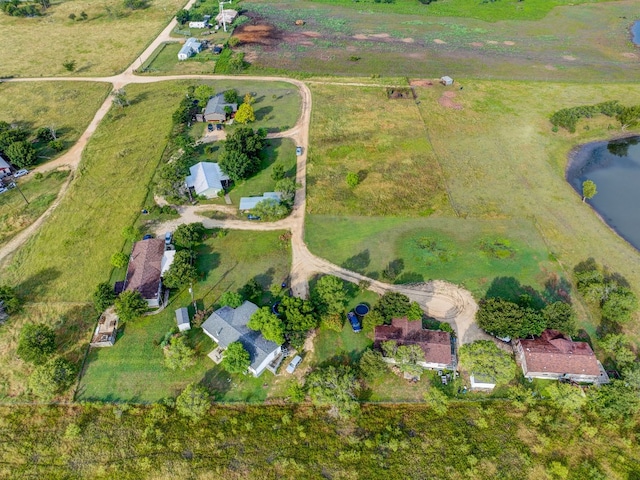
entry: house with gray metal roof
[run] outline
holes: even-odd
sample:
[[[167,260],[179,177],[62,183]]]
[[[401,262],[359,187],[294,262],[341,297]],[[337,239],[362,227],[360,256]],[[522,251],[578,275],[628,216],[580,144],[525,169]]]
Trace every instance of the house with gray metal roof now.
[[[201,51],[202,46],[201,42],[198,42],[197,39],[192,37],[188,39],[180,50],[178,54],[178,60],[185,60],[189,58],[193,55]]]
[[[276,201],[274,202],[280,203],[281,199],[281,192],[265,192],[262,196],[248,197],[241,197],[239,205],[239,211],[245,211],[250,210],[256,207],[256,205],[262,201],[267,200]]]
[[[255,377],[260,376],[270,363],[280,355],[282,347],[274,342],[266,340],[259,331],[250,330],[247,325],[251,317],[259,308],[254,304],[246,300],[241,306],[235,309],[228,306],[223,307],[217,310],[203,323],[202,328],[205,333],[222,348],[227,348],[229,344],[239,341],[250,355],[251,362],[249,370]]]
[[[232,117],[238,109],[237,103],[229,103],[225,102],[223,93],[219,93],[219,94],[212,96],[208,101],[203,113],[204,122],[225,122],[227,118],[227,107],[230,108]]]
[[[193,188],[196,195],[201,195],[207,198],[215,198],[228,185],[230,178],[220,169],[219,164],[211,162],[201,162],[190,167],[190,175],[186,177],[185,181],[187,188]]]

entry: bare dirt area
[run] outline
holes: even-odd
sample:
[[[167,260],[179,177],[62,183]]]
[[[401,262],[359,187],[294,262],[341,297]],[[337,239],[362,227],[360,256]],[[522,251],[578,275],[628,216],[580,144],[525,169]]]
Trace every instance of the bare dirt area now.
[[[439,99],[438,101],[440,105],[446,108],[449,108],[457,110],[462,110],[463,106],[453,100],[456,96],[456,92],[450,91],[445,91]]]
[[[250,17],[251,21],[242,25],[235,29],[233,36],[237,38],[241,44],[248,45],[259,45],[263,47],[270,47],[275,48],[283,44],[296,44],[309,46],[313,44],[311,40],[324,37],[319,31],[304,30],[288,32],[279,29],[267,21],[258,16],[247,13],[246,15]]]
[[[410,86],[415,87],[431,87],[435,84],[433,80],[421,79],[410,80]]]

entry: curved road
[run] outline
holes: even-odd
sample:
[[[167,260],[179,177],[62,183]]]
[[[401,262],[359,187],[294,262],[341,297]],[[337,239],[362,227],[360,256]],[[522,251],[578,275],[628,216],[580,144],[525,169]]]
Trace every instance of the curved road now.
[[[429,316],[450,323],[456,330],[460,345],[481,338],[490,338],[477,327],[474,321],[477,305],[470,293],[462,288],[444,281],[435,281],[414,285],[390,285],[366,277],[333,264],[312,254],[304,242],[304,224],[306,189],[306,169],[312,100],[309,88],[301,81],[287,78],[262,76],[252,77],[242,77],[218,75],[182,75],[143,77],[134,75],[134,64],[143,64],[162,42],[174,40],[169,36],[176,24],[175,18],[131,65],[121,74],[110,77],[89,77],[85,78],[65,77],[31,78],[4,80],[13,82],[70,81],[110,82],[115,90],[134,83],[139,84],[188,79],[219,80],[250,80],[288,82],[298,87],[302,101],[302,110],[300,118],[294,127],[277,136],[291,138],[298,145],[303,146],[303,154],[297,157],[296,182],[301,186],[296,192],[293,210],[290,216],[278,222],[264,223],[247,222],[238,220],[213,220],[197,215],[208,206],[180,207],[181,218],[161,224],[156,231],[160,233],[174,229],[178,224],[201,221],[209,228],[215,227],[246,230],[290,230],[292,234],[292,255],[291,286],[294,295],[307,298],[309,293],[308,279],[315,273],[331,274],[352,282],[369,281],[371,290],[381,294],[388,291],[398,291],[418,302]],[[31,237],[56,208],[66,193],[81,159],[82,153],[88,141],[112,105],[111,96],[107,96],[87,128],[73,147],[60,158],[34,169],[38,171],[46,171],[66,166],[73,172],[61,189],[57,198],[48,210],[37,220],[0,249],[0,261],[4,261]],[[186,8],[196,0],[190,0]]]

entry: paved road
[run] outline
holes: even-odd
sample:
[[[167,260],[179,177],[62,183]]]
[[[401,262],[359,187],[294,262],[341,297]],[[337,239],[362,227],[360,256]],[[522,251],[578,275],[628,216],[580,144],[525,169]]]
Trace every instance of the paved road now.
[[[333,264],[312,254],[304,243],[304,220],[306,200],[306,171],[312,98],[308,85],[298,80],[280,77],[259,76],[255,77],[240,77],[220,75],[135,76],[133,72],[135,68],[145,62],[160,44],[171,39],[169,35],[176,24],[175,18],[128,69],[120,74],[110,77],[57,77],[7,80],[20,82],[63,81],[87,81],[112,83],[113,89],[122,88],[129,84],[140,84],[189,79],[218,80],[239,80],[243,78],[260,81],[288,82],[296,86],[301,94],[301,114],[297,123],[290,130],[271,135],[271,138],[292,138],[296,144],[303,147],[303,154],[297,157],[296,181],[300,187],[296,192],[292,214],[281,221],[268,223],[233,220],[212,220],[199,215],[207,206],[179,207],[180,218],[157,226],[157,233],[175,229],[179,224],[201,221],[209,228],[216,227],[245,230],[291,230],[292,252],[291,287],[294,295],[305,298],[309,295],[308,278],[317,273],[331,274],[352,282],[369,281],[371,290],[381,294],[387,291],[395,291],[403,293],[419,303],[427,314],[439,320],[449,322],[456,330],[460,343],[467,343],[479,338],[488,338],[477,326],[474,321],[477,306],[470,293],[458,286],[442,281],[434,281],[413,286],[385,284]],[[108,96],[76,144],[65,155],[34,170],[42,172],[66,166],[73,173],[61,189],[57,198],[49,209],[34,223],[0,249],[0,261],[4,261],[30,238],[57,207],[66,193],[81,159],[82,151],[113,103]],[[190,0],[187,7],[196,1]]]

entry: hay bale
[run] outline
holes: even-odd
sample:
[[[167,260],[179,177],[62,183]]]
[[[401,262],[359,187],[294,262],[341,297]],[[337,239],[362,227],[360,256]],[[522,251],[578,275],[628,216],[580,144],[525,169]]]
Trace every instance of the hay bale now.
[[[300,26],[301,26],[305,25],[305,21],[300,19],[295,21],[295,25]]]

